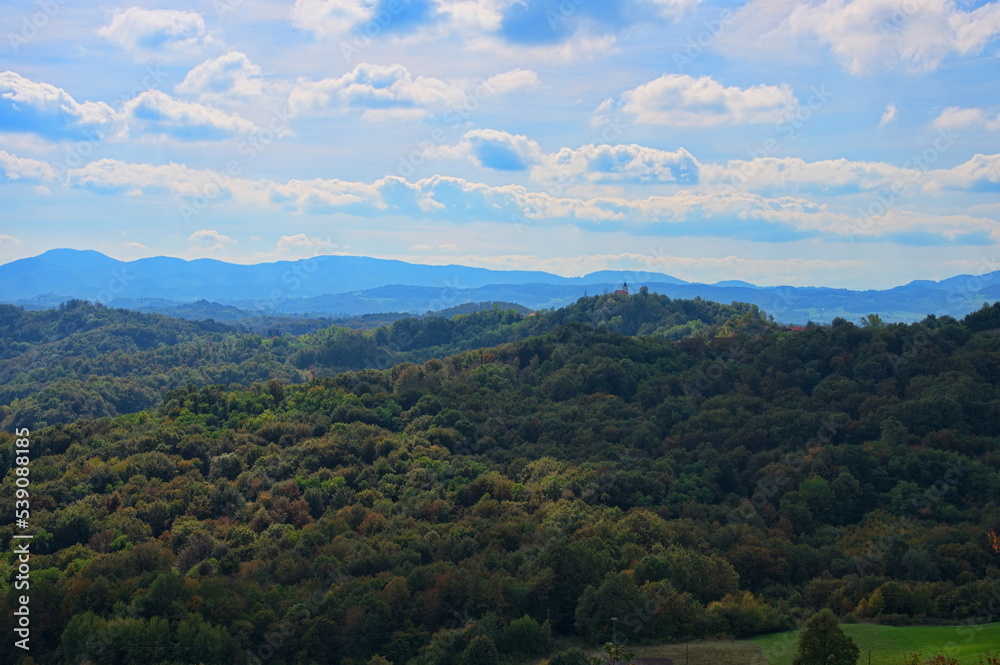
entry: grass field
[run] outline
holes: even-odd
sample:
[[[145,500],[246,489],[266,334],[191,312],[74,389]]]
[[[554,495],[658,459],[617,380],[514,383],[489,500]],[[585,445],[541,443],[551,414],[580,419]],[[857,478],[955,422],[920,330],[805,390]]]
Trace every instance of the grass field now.
[[[899,665],[906,653],[921,652],[925,658],[940,654],[956,658],[961,665],[979,665],[979,656],[990,649],[995,656],[1000,654],[1000,622],[970,626],[937,626],[895,627],[864,624],[841,624],[842,630],[855,641],[862,653],[858,665],[868,665],[869,651],[871,655],[871,665]],[[753,665],[762,665],[767,662],[771,665],[790,665],[794,656],[798,640],[798,631],[755,637],[748,641],[761,647],[768,661],[756,661]]]
[[[900,665],[905,655],[919,651],[925,659],[941,654],[956,658],[961,665],[980,665],[979,656],[990,650],[994,656],[1000,655],[1000,622],[970,626],[935,626],[895,627],[864,624],[841,624],[842,629],[855,641],[861,653],[857,665],[868,665],[870,651],[872,665]],[[691,642],[686,649],[684,644],[628,646],[637,658],[671,657],[675,665],[791,665],[798,643],[798,630],[762,636],[743,641],[724,640]],[[583,647],[588,656],[604,656],[603,652],[598,649]],[[557,645],[556,651],[582,644],[568,642]],[[537,665],[545,660],[540,658],[525,665]]]
[[[762,648],[756,644],[746,641],[717,640],[692,642],[687,645],[681,644],[627,647],[638,658],[661,657],[671,657],[675,665],[767,665]],[[604,656],[603,652],[595,650],[587,652],[588,656]]]

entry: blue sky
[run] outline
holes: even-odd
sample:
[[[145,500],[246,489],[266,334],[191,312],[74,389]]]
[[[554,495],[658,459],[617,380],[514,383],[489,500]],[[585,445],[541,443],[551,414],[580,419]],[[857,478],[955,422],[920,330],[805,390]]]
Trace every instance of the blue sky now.
[[[665,272],[690,281],[741,279],[761,284],[824,285],[863,289],[1000,269],[1000,3],[933,0],[750,0],[740,3],[685,0],[224,0],[111,4],[40,0],[7,4],[0,28],[0,264],[58,247],[94,249],[124,260],[160,255],[249,263],[336,253],[578,275],[604,269]]]

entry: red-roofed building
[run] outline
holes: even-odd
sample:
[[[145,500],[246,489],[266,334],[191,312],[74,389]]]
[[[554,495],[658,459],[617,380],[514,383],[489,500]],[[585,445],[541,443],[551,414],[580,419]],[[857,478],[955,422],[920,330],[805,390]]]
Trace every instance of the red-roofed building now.
[[[627,283],[623,283],[622,288],[620,289],[615,291],[615,295],[629,295],[628,287]]]

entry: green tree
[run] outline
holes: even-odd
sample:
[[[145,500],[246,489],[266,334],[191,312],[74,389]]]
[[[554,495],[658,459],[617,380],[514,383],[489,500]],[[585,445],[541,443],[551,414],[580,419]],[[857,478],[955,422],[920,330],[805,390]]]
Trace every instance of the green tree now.
[[[861,323],[863,327],[877,329],[884,328],[885,324],[879,314],[873,313],[861,317]]]
[[[859,649],[851,638],[843,633],[833,612],[828,609],[823,609],[808,620],[800,636],[797,652],[792,665],[856,665],[859,655]]]
[[[589,665],[589,661],[583,651],[578,648],[572,648],[558,652],[549,659],[549,665]]]
[[[489,637],[485,635],[479,635],[472,640],[462,655],[460,665],[499,665],[499,656],[494,641]]]
[[[635,654],[626,650],[623,645],[616,645],[611,642],[607,642],[602,646],[607,655],[606,657],[592,657],[590,661],[592,665],[618,665],[619,663],[626,665],[634,658]]]

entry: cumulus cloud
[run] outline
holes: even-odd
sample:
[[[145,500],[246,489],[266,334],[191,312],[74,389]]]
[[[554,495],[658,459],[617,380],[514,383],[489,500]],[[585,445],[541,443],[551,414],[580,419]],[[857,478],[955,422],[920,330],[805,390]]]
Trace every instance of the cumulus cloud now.
[[[458,39],[464,47],[522,61],[555,60],[579,60],[612,50],[620,33],[636,25],[674,22],[696,7],[701,0],[618,0],[614,3],[564,0],[296,0],[292,8],[292,24],[322,39],[340,39],[342,53],[350,59],[370,40],[380,40],[400,35],[426,40]]]
[[[202,141],[226,139],[244,135],[257,129],[254,123],[239,115],[226,112],[205,104],[177,100],[159,90],[146,90],[124,103],[118,112],[103,102],[78,102],[66,91],[50,84],[35,82],[9,71],[0,73],[0,117],[7,131],[30,132],[51,140],[84,139],[90,142],[105,140],[120,140],[147,135],[165,136],[178,141]]]
[[[244,135],[258,129],[254,123],[237,114],[227,113],[211,106],[198,103],[180,101],[158,90],[150,90],[142,93],[124,105],[122,114],[130,136],[151,135],[160,135],[181,141],[204,141],[225,139]]]
[[[460,111],[475,100],[477,104],[486,98],[533,85],[537,82],[537,76],[528,70],[515,70],[494,76],[481,83],[458,80],[444,80],[432,77],[413,75],[403,64],[379,65],[363,63],[339,77],[315,81],[299,80],[289,96],[289,109],[293,114],[298,115],[361,111],[363,120],[413,119],[435,114]]]
[[[276,246],[279,251],[298,250],[302,249],[323,250],[331,250],[337,246],[328,239],[323,239],[311,237],[304,233],[290,235],[282,235],[279,239]]]
[[[188,239],[190,244],[189,251],[204,254],[208,254],[220,252],[225,250],[226,245],[237,243],[237,241],[230,237],[215,230],[205,229],[201,229],[191,234]]]
[[[702,183],[722,188],[740,188],[754,191],[795,190],[828,192],[873,190],[890,187],[901,191],[906,186],[917,184],[922,174],[916,169],[899,167],[879,162],[860,162],[843,159],[810,162],[794,157],[773,158],[769,157],[750,160],[732,160],[724,164],[701,164]]]
[[[688,75],[668,74],[623,93],[618,103],[621,110],[634,116],[636,123],[677,126],[698,126],[702,127],[767,123],[778,123],[794,115],[799,103],[788,86],[759,85],[744,89],[733,86],[725,86],[709,76],[694,78]]]
[[[324,36],[339,35],[345,33],[355,26],[371,20],[375,14],[375,4],[367,0],[296,0],[291,11],[292,23],[298,28]]]
[[[532,172],[533,179],[543,182],[571,182],[612,183],[616,182],[693,184],[699,180],[699,163],[687,150],[680,148],[674,151],[667,151],[636,145],[596,145],[588,144],[575,149],[563,148],[556,153],[546,155]]]
[[[962,108],[953,106],[944,109],[932,123],[935,128],[942,129],[984,129],[990,131],[1000,131],[1000,113],[987,111],[981,108]]]
[[[238,51],[231,51],[219,57],[205,61],[190,70],[182,82],[175,87],[175,91],[181,94],[197,97],[207,101],[233,98],[248,99],[260,96],[263,91],[264,82],[261,76],[261,68],[255,64],[244,54]]]
[[[102,102],[78,102],[66,91],[50,84],[33,81],[11,71],[0,72],[0,119],[6,131],[31,132],[50,139],[70,139],[84,137],[88,132],[112,122],[116,112],[108,105]]]
[[[730,237],[756,236],[762,227],[797,237],[901,237],[915,233],[954,239],[983,235],[1000,241],[1000,225],[995,220],[970,214],[942,215],[923,213],[895,205],[867,217],[837,209],[804,197],[751,192],[743,187],[701,191],[681,190],[669,195],[634,198],[612,195],[583,198],[557,195],[551,191],[538,192],[519,185],[494,186],[457,177],[437,175],[412,182],[391,175],[370,183],[321,179],[280,182],[269,180],[221,179],[218,174],[177,165],[130,164],[106,159],[69,171],[69,184],[101,191],[116,190],[130,194],[168,192],[181,199],[227,201],[233,204],[274,208],[293,213],[349,215],[362,218],[403,217],[454,223],[481,222],[543,227],[564,225],[654,231],[664,235],[711,235],[723,228]],[[798,172],[797,181],[819,182],[831,177],[854,182],[862,181],[873,188],[893,177],[885,165],[871,165],[862,170],[867,181],[857,174],[855,165],[835,163],[797,164],[790,162]],[[997,157],[980,157],[954,169],[926,174],[941,187],[950,186],[949,177],[962,187],[996,186],[1000,179]],[[283,242],[287,248],[311,241],[307,237],[291,236]],[[765,173],[780,174],[784,165],[770,162]],[[702,171],[710,178],[718,176],[702,164]],[[770,180],[762,174],[758,181],[766,184]]]
[[[306,181],[293,179],[285,183],[268,182],[262,183],[263,192],[268,203],[279,205],[288,210],[308,212],[316,214],[330,213],[337,211],[364,214],[386,208],[375,185],[331,179],[317,179]]]
[[[56,171],[48,162],[27,158],[21,158],[0,149],[0,169],[7,181],[35,182],[53,180],[56,176]]]
[[[138,7],[131,7],[123,11],[116,11],[109,24],[97,30],[99,36],[129,52],[142,61],[157,57],[188,56],[212,41],[206,30],[204,19],[201,14],[191,11],[156,9],[151,10]]]
[[[931,191],[943,189],[955,190],[1000,192],[1000,154],[989,155],[977,154],[967,161],[949,169],[931,171],[926,174],[925,183],[925,188]]]
[[[967,11],[962,4],[949,0],[823,0],[819,2],[795,4],[790,11],[764,0],[753,0],[743,8],[734,21],[737,25],[745,23],[753,32],[743,28],[743,36],[748,45],[770,44],[785,47],[801,48],[813,42],[828,47],[852,74],[897,70],[920,72],[936,70],[948,56],[965,56],[978,53],[1000,34],[1000,2],[989,2]]]
[[[889,103],[885,108],[878,124],[878,128],[883,128],[897,119],[898,110],[895,103]]]
[[[68,182],[71,186],[83,188],[102,193],[121,192],[130,195],[168,191],[183,197],[195,198],[211,191],[216,191],[211,172],[192,168],[174,163],[159,165],[136,163],[129,163],[113,159],[101,159],[68,171]]]
[[[539,81],[537,74],[531,70],[519,68],[495,75],[488,78],[484,87],[490,94],[504,94],[515,91],[534,87],[538,85]]]
[[[459,144],[453,146],[432,147],[425,151],[428,156],[466,158],[477,166],[504,171],[523,171],[540,160],[542,153],[537,143],[523,135],[514,135],[501,131],[489,129],[477,129],[466,132]]]

